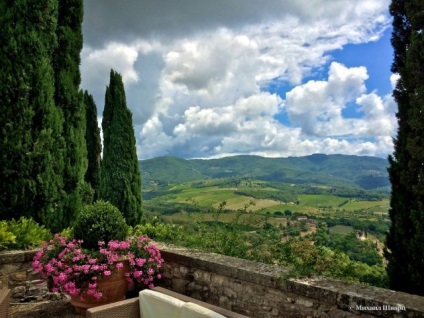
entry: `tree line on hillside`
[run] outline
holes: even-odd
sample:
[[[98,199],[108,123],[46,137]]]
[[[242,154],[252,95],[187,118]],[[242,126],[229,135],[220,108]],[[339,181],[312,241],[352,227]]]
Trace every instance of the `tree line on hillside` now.
[[[1,1],[0,6],[0,35],[2,68],[0,72],[0,176],[0,219],[10,219],[24,216],[33,218],[55,232],[68,227],[85,204],[99,198],[107,200],[119,208],[130,224],[136,224],[141,218],[141,183],[135,148],[135,140],[131,114],[126,105],[122,77],[112,70],[106,93],[106,102],[104,116],[106,120],[102,124],[105,137],[102,161],[100,134],[97,119],[97,109],[92,96],[80,89],[81,77],[79,68],[82,43],[83,0],[53,0],[23,1]]]

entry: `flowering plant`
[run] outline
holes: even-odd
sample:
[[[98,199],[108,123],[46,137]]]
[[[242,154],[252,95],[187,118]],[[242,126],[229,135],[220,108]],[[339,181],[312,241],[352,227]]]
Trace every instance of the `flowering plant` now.
[[[129,267],[129,271],[125,274],[129,288],[135,285],[153,288],[154,280],[162,278],[159,270],[163,262],[160,252],[147,236],[141,236],[124,241],[109,241],[107,245],[103,242],[98,242],[98,250],[85,249],[81,247],[82,240],[68,239],[57,234],[48,242],[44,242],[41,250],[37,252],[33,260],[32,266],[35,272],[40,273],[42,278],[48,281],[51,292],[62,292],[73,295],[85,293],[93,296],[97,299],[101,299],[103,295],[98,288],[98,283],[103,277],[112,275],[125,266]],[[127,260],[130,266],[125,265]]]

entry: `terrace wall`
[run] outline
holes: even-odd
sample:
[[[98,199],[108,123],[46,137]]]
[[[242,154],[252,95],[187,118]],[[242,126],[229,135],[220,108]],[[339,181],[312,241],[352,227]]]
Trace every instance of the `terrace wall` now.
[[[159,245],[165,262],[163,286],[197,299],[212,303],[221,307],[256,318],[266,318],[283,317],[288,318],[335,317],[424,317],[424,297],[358,284],[354,284],[326,278],[312,278],[297,280],[290,280],[282,286],[281,278],[285,273],[284,268],[211,253],[207,253],[178,247]]]
[[[158,244],[165,260],[162,286],[183,294],[256,318],[281,317],[292,318],[322,317],[424,317],[424,297],[368,286],[343,282],[326,278],[312,278],[290,281],[281,286],[280,279],[285,272],[283,268],[225,256],[177,247]],[[12,302],[34,300],[41,301],[57,299],[58,295],[48,293],[45,283],[40,284],[39,278],[32,273],[31,264],[35,251],[14,251],[0,254],[0,288],[6,287],[12,290]]]

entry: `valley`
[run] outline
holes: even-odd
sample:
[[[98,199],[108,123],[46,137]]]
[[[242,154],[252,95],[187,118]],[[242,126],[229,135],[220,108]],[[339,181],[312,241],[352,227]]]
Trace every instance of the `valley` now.
[[[182,245],[233,256],[292,267],[295,274],[298,270],[382,286],[386,285],[383,254],[385,236],[390,224],[388,213],[390,192],[386,170],[387,160],[369,157],[315,155],[301,158],[279,158],[273,159],[250,156],[243,156],[210,160],[187,160],[169,157],[152,159],[140,163],[143,179],[143,201],[145,221],[139,228],[140,232],[148,233],[150,237],[173,244]],[[301,259],[294,257],[299,253],[308,253],[328,264],[323,267],[316,268],[320,262],[306,265]],[[338,268],[338,272],[333,272],[332,268]]]

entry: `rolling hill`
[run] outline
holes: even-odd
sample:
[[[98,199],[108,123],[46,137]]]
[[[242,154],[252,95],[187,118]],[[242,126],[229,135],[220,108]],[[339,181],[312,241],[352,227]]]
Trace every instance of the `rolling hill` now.
[[[353,187],[368,190],[378,190],[389,191],[390,187],[387,170],[388,161],[382,158],[361,156],[315,154],[310,156],[281,158],[267,158],[256,156],[238,156],[207,160],[195,159],[184,159],[173,157],[161,157],[139,161],[139,166],[141,170],[143,183],[146,186],[153,182],[159,184],[175,184],[221,178],[253,179],[266,181],[299,184],[311,184],[336,187]]]

